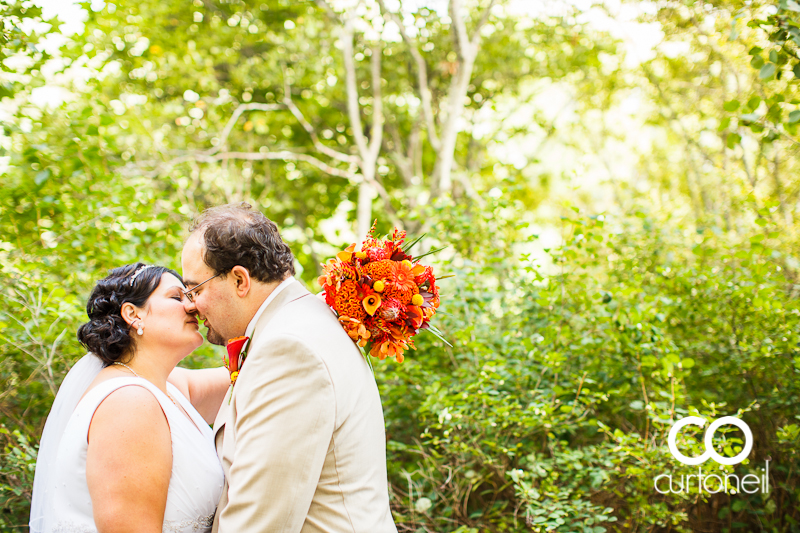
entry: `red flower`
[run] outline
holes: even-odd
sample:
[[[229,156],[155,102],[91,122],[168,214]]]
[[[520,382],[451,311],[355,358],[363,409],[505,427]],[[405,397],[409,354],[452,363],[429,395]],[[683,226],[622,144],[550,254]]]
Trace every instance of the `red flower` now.
[[[417,306],[409,305],[406,309],[406,319],[409,324],[415,329],[419,329],[422,324],[424,319],[422,310]]]
[[[413,261],[413,257],[403,250],[407,234],[398,228],[384,238],[376,238],[376,225],[373,225],[357,252],[354,244],[323,265],[323,275],[317,280],[324,290],[326,302],[334,310],[347,334],[373,356],[383,359],[393,357],[402,362],[406,350],[415,349],[413,338],[420,330],[427,328],[439,305],[439,291],[432,268]],[[244,354],[238,358],[231,356],[232,360],[244,359]]]
[[[228,356],[225,361],[225,365],[229,372],[232,374],[239,371],[244,358],[241,355],[242,349],[249,339],[250,338],[245,336],[243,337],[239,337],[229,340],[226,346]]]

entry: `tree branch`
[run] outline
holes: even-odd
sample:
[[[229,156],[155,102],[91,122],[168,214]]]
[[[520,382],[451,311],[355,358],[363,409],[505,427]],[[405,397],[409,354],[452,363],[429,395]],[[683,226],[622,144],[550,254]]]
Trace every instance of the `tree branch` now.
[[[420,97],[422,103],[423,111],[427,127],[429,141],[434,150],[438,152],[441,144],[436,129],[431,103],[432,97],[429,85],[427,73],[427,65],[419,50],[406,31],[402,22],[398,15],[387,10],[383,0],[378,0],[382,13],[398,26],[400,33],[410,52],[415,62],[416,66]]]
[[[340,18],[331,7],[325,0],[316,0],[316,4],[322,8],[326,13],[329,18],[338,23],[342,23]]]
[[[413,186],[414,167],[413,163],[412,142],[409,142],[408,155],[403,153],[403,145],[397,127],[390,126],[389,131],[394,145],[391,149],[387,148],[391,155],[390,157],[394,160],[399,174],[403,180],[405,187],[409,188]],[[412,125],[412,133],[412,138],[418,129],[418,120]]]
[[[199,152],[181,156],[165,162],[151,161],[143,161],[130,167],[140,170],[139,166],[150,164],[156,167],[146,176],[151,178],[160,175],[166,167],[170,168],[189,161],[197,161],[203,163],[215,163],[220,161],[237,160],[270,160],[303,161],[334,177],[343,178],[357,182],[364,181],[359,174],[334,167],[308,154],[297,153],[286,150],[271,152],[225,152],[211,155]]]
[[[461,13],[461,0],[451,0],[449,4],[450,17],[452,22],[452,25],[456,40],[456,51],[462,63],[470,52],[470,41],[467,32],[466,25]]]
[[[347,105],[349,118],[351,123],[354,139],[363,161],[367,158],[369,151],[363,134],[363,130],[358,99],[358,94],[353,42],[354,36],[353,20],[351,15],[345,22],[342,38],[343,47],[344,63],[346,74]]]
[[[481,35],[480,37],[480,32],[483,26],[487,23],[496,0],[490,0],[489,6],[487,8],[484,12],[481,18],[477,24],[472,38],[470,42],[472,48],[476,50],[480,43]]]
[[[285,76],[284,78],[284,104],[294,116],[310,136],[315,147],[318,151],[334,159],[347,163],[354,164],[358,164],[358,158],[351,155],[340,152],[325,145],[320,141],[315,129],[306,119],[302,113],[293,102],[291,94],[291,86]]]
[[[249,103],[247,104],[241,104],[236,108],[228,121],[219,138],[219,142],[217,146],[206,152],[206,155],[211,155],[220,151],[227,144],[227,139],[236,123],[242,114],[247,111],[257,110],[260,111],[275,111],[283,109],[282,104]]]
[[[381,149],[384,123],[382,99],[382,85],[381,74],[382,48],[377,44],[372,47],[371,68],[371,72],[373,95],[372,109],[373,109],[370,144],[369,151],[370,161],[375,162]]]

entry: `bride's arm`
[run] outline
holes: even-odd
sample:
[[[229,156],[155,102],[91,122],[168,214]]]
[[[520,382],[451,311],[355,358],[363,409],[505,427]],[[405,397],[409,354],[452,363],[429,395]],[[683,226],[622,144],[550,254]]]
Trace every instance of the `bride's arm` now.
[[[177,387],[190,401],[193,406],[209,424],[213,424],[223,400],[230,385],[230,376],[226,368],[222,367],[217,368],[193,370],[176,367],[169,376],[168,381]]]
[[[139,386],[125,386],[110,394],[95,411],[89,428],[86,464],[86,479],[92,504],[95,524],[99,533],[160,533],[162,529],[172,465],[172,446],[169,426],[159,403],[151,392]]]

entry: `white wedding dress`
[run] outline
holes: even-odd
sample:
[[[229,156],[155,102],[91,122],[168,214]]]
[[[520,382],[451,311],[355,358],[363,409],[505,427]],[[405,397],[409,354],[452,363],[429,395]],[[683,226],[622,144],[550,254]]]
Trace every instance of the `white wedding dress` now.
[[[157,387],[143,378],[131,377],[111,378],[97,385],[80,400],[71,415],[58,445],[57,458],[46,481],[47,485],[42,487],[44,500],[50,503],[44,515],[42,531],[46,533],[96,533],[90,496],[86,479],[86,463],[89,425],[96,409],[108,395],[121,387],[134,385],[146,388],[154,394],[166,415],[170,430],[172,445],[172,470],[169,484],[163,528],[164,533],[210,532],[216,507],[220,498],[224,477],[215,448],[211,429],[180,391],[171,384],[167,384],[169,394],[190,414],[194,423]],[[137,517],[131,515],[130,520],[135,523]]]

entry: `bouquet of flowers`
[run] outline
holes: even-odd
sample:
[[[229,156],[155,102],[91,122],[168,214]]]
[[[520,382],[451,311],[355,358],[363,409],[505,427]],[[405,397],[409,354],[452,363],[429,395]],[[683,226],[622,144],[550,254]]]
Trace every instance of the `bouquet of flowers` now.
[[[439,291],[432,268],[418,263],[421,258],[442,249],[435,250],[414,258],[408,252],[422,237],[405,244],[406,232],[396,229],[384,239],[374,238],[374,224],[358,251],[354,243],[323,265],[324,273],[318,280],[324,291],[327,304],[334,310],[348,335],[371,355],[382,360],[388,357],[395,357],[398,363],[403,363],[405,350],[414,349],[413,337],[421,330],[428,330],[445,342],[438,330],[430,322],[440,304]]]

